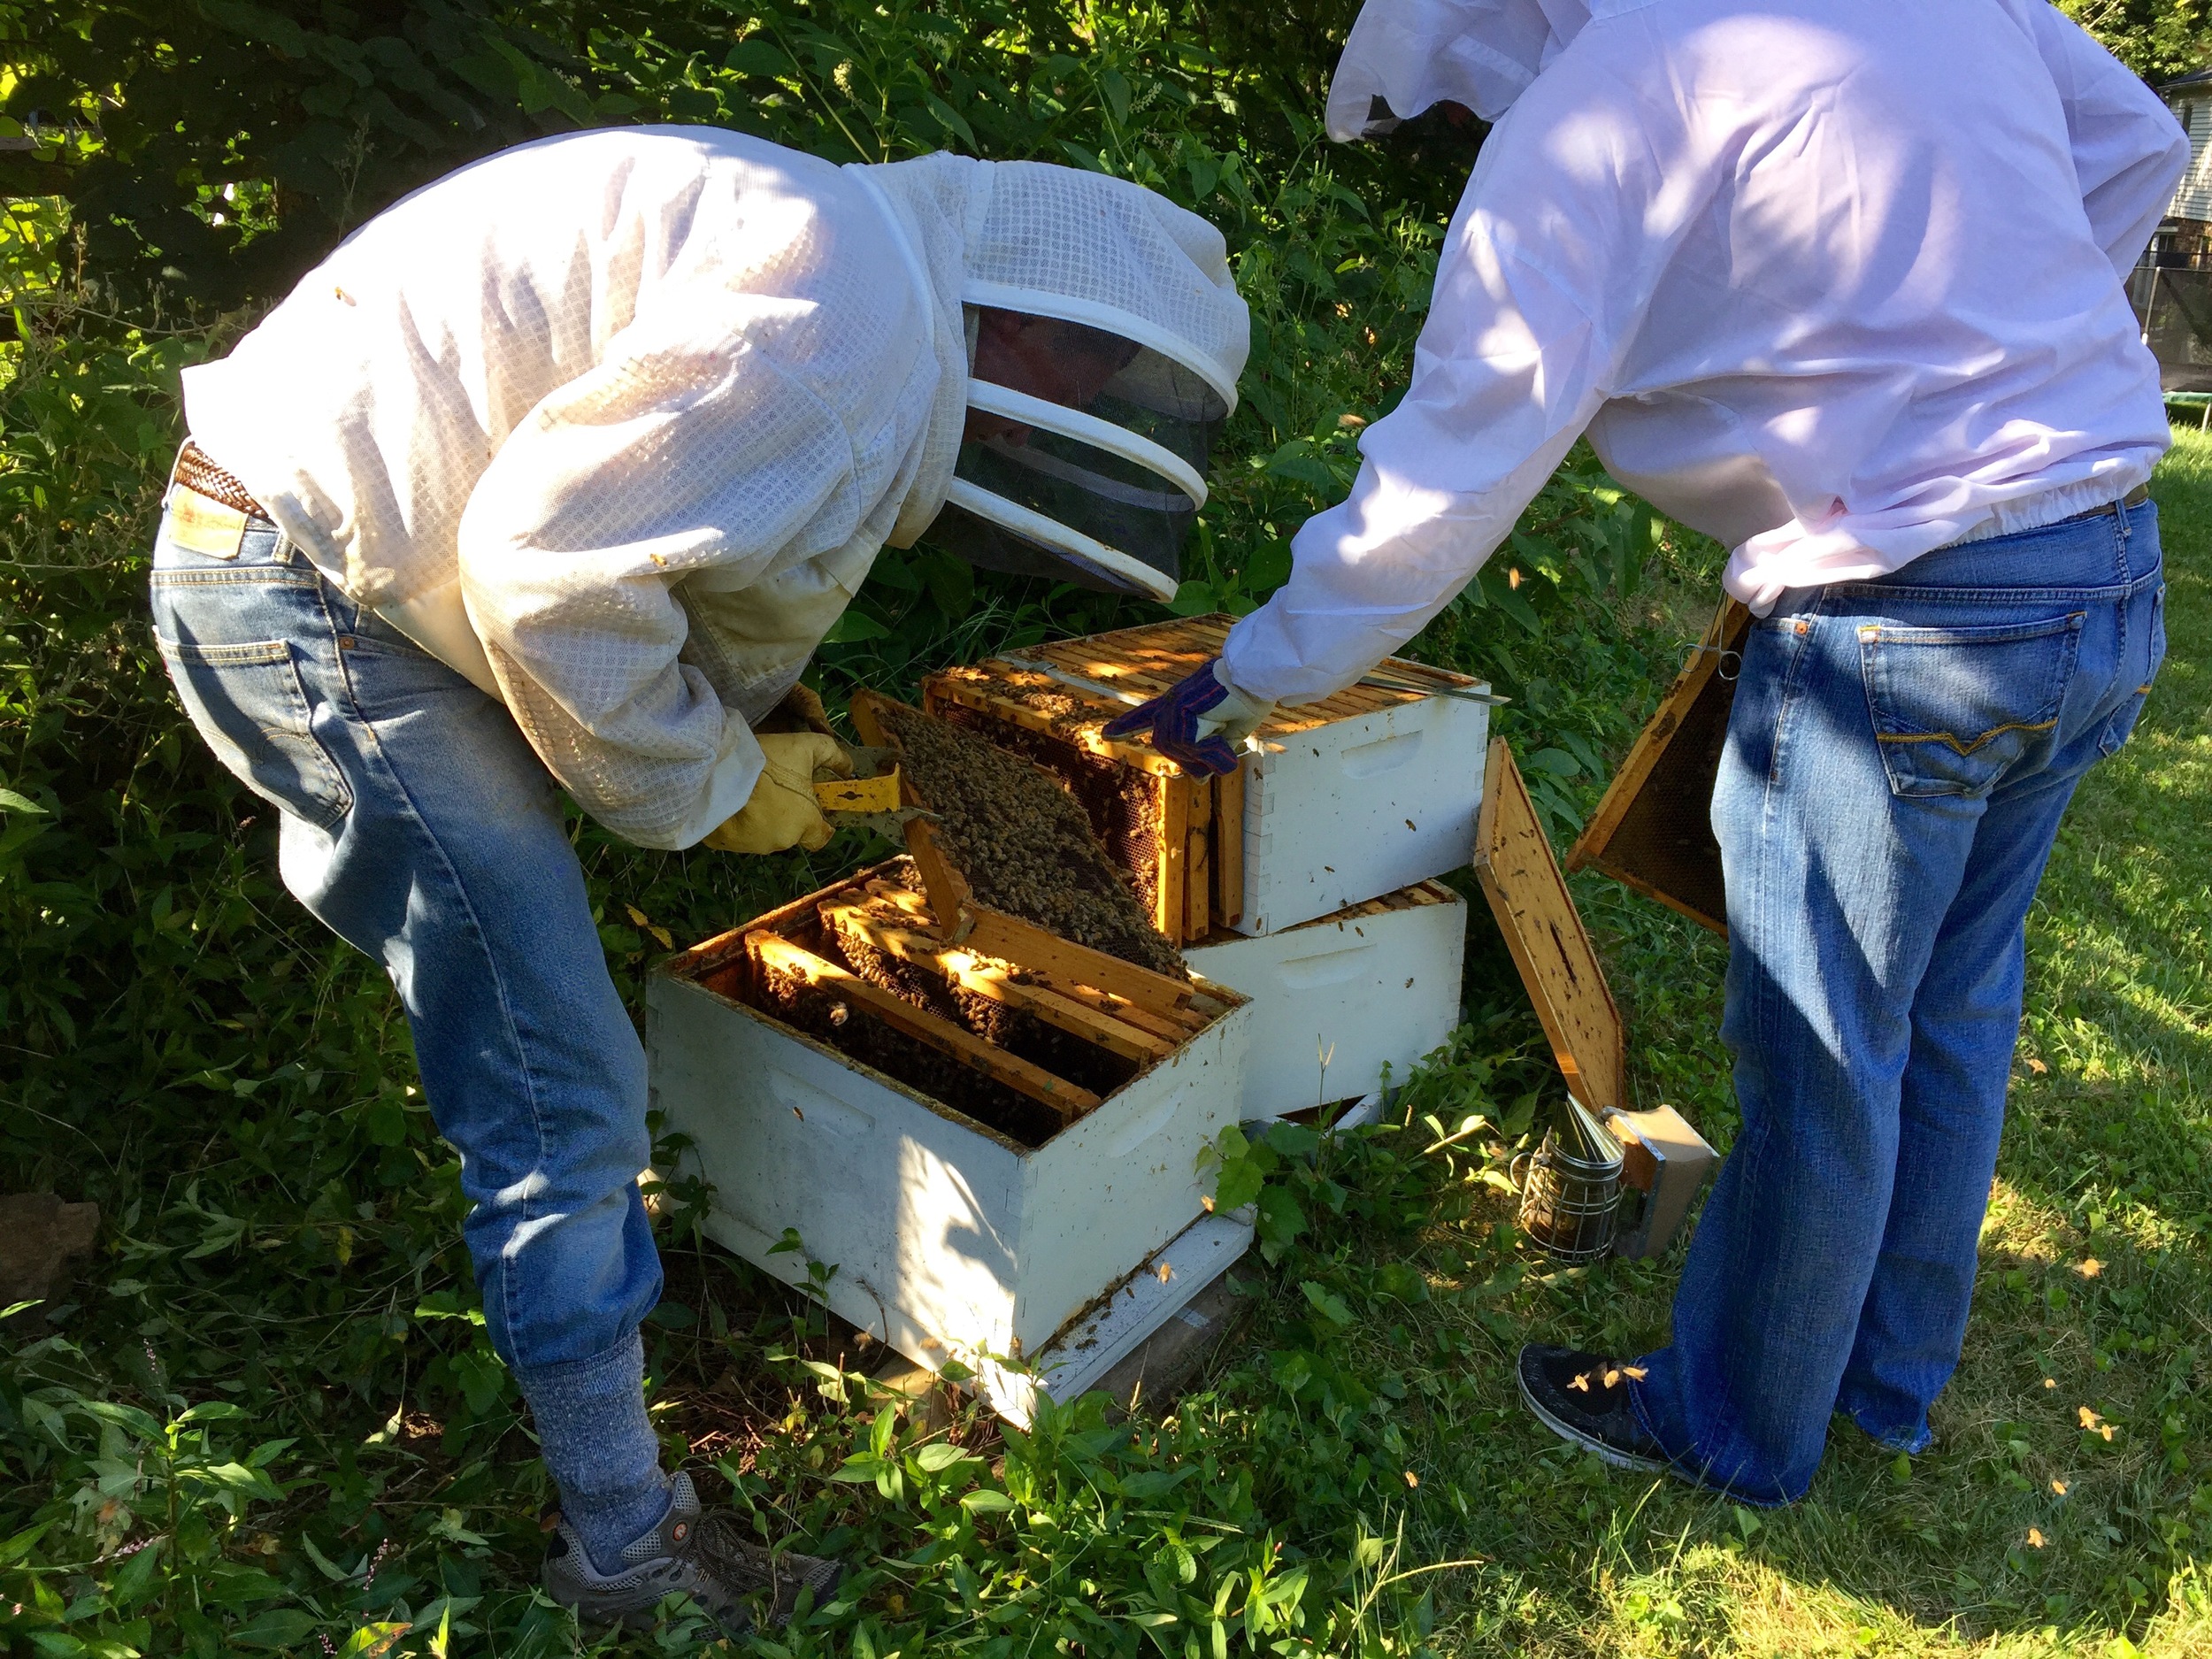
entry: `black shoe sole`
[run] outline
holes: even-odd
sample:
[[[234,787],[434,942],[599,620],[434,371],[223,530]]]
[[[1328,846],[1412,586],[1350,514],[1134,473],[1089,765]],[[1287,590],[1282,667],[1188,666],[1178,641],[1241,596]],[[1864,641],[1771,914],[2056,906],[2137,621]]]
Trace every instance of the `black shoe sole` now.
[[[1539,1421],[1562,1440],[1596,1455],[1608,1465],[1627,1471],[1649,1473],[1673,1473],[1672,1466],[1663,1460],[1646,1457],[1623,1450],[1584,1431],[1577,1429],[1548,1409],[1535,1396],[1516,1364],[1517,1382],[1522,1401]]]

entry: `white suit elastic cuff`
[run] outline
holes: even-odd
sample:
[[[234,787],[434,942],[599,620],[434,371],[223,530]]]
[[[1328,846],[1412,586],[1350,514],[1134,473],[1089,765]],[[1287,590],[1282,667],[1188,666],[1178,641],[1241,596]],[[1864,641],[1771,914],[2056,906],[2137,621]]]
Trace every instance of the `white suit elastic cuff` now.
[[[742,809],[750,797],[764,767],[764,756],[749,729],[734,713],[728,715],[722,750],[701,792],[696,804],[669,833],[666,849],[680,850],[691,848]]]

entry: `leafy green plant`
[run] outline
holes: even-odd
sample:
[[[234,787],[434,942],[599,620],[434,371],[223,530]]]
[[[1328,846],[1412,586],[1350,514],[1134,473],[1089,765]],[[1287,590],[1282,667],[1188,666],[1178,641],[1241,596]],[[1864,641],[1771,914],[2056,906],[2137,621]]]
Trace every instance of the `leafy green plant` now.
[[[293,1441],[267,1440],[240,1456],[218,1442],[215,1425],[250,1418],[235,1402],[216,1399],[189,1405],[180,1394],[159,1394],[160,1413],[81,1392],[66,1381],[39,1382],[50,1369],[72,1370],[84,1356],[56,1336],[31,1345],[16,1356],[16,1372],[4,1396],[9,1414],[24,1431],[28,1469],[68,1493],[67,1508],[0,1543],[0,1564],[20,1567],[29,1588],[24,1623],[40,1652],[118,1659],[143,1649],[157,1619],[173,1624],[188,1645],[206,1647],[216,1628],[211,1615],[239,1615],[227,1639],[242,1646],[284,1647],[305,1632],[299,1613],[257,1611],[287,1593],[282,1580],[239,1559],[240,1527],[255,1507],[280,1503],[286,1494],[270,1471]]]

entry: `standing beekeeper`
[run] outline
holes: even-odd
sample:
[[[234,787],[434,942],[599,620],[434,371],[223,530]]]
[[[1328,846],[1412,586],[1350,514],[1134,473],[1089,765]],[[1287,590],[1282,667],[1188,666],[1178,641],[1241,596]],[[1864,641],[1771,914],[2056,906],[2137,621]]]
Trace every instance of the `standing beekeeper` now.
[[[2024,920],[2073,787],[2129,734],[2164,653],[2157,520],[2143,487],[2169,440],[2156,373],[2123,293],[2190,152],[2157,98],[2042,0],[1371,0],[1352,32],[1328,100],[1330,131],[1343,140],[1451,99],[1495,123],[1447,237],[1409,392],[1366,432],[1351,496],[1299,531],[1288,585],[1231,632],[1221,659],[1125,722],[1200,771],[1221,769],[1271,703],[1302,703],[1337,690],[1417,632],[1471,576],[1585,432],[1615,478],[1731,549],[1724,586],[1754,611],[1711,817],[1724,855],[1731,941],[1724,1023],[1743,1125],[1690,1248],[1668,1346],[1634,1363],[1535,1346],[1519,1357],[1523,1397],[1550,1429],[1618,1465],[1673,1472],[1763,1504],[1805,1493],[1837,1410],[1884,1447],[1916,1453],[1960,1353],[2023,997]]]
[[[826,1594],[835,1564],[757,1550],[661,1467],[643,1404],[639,1327],[663,1281],[635,1180],[649,1157],[643,1054],[609,975],[554,784],[610,830],[643,847],[767,852],[829,839],[810,786],[849,761],[795,687],[810,652],[858,591],[880,547],[932,539],[975,562],[1166,597],[1248,348],[1248,319],[1214,227],[1141,188],[1087,172],[944,157],[843,168],[737,134],[690,127],[580,133],[498,154],[412,195],[355,233],[225,358],[185,374],[188,428],[155,550],[151,602],[162,652],[187,711],[227,765],[281,810],[281,874],[313,913],[387,967],[403,1001],[434,1121],[462,1155],[469,1246],[491,1340],[526,1396],[563,1514],[545,1568],[551,1594],[595,1620],[641,1614],[681,1588],[734,1635],[760,1591],[786,1617],[803,1586]]]

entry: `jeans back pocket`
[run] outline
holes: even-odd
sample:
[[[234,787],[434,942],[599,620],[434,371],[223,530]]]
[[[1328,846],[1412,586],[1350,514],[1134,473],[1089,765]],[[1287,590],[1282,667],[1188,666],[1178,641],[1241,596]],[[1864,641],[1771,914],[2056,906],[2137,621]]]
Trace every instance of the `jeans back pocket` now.
[[[1892,792],[1899,796],[1985,795],[2015,769],[2051,752],[2066,691],[2077,662],[2085,612],[2016,625],[1950,628],[1863,624],[1857,629],[1867,700]]]
[[[289,645],[282,641],[202,646],[157,637],[158,647],[186,710],[203,736],[230,771],[273,804],[320,828],[329,828],[350,809],[353,800],[342,773],[311,729],[311,709]]]

